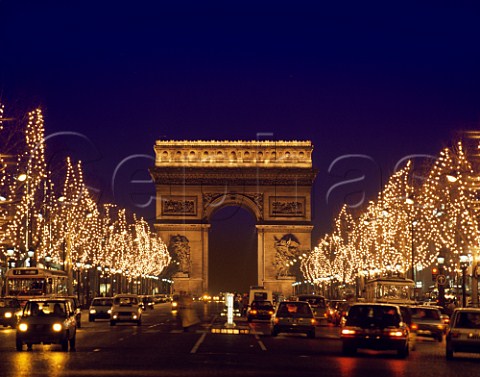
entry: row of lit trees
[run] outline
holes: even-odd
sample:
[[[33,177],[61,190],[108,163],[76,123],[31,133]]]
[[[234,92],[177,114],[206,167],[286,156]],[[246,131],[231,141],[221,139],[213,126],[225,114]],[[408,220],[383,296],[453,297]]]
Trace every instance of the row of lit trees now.
[[[46,150],[44,120],[40,110],[29,112],[26,127],[22,127],[16,122],[12,127],[3,116],[5,108],[0,105],[0,137],[2,141],[0,152],[0,208],[1,222],[0,243],[4,245],[3,252],[6,259],[8,250],[14,250],[14,254],[7,257],[22,263],[40,263],[48,267],[63,268],[68,271],[86,266],[99,267],[105,270],[132,278],[151,276],[158,276],[170,262],[170,257],[165,244],[150,228],[146,221],[135,217],[127,219],[126,211],[111,204],[98,205],[85,184],[81,162],[74,164],[68,157],[63,173],[56,171],[54,175],[48,168],[46,161]],[[15,148],[9,146],[14,138]],[[11,139],[13,132],[17,136]]]
[[[422,172],[409,161],[405,166],[390,177],[385,187],[379,194],[377,200],[369,202],[361,213],[344,205],[336,218],[333,232],[325,235],[309,256],[302,263],[302,270],[306,278],[317,283],[334,279],[342,283],[353,284],[359,276],[376,276],[394,272],[415,277],[415,272],[430,267],[441,253],[445,260],[445,272],[450,273],[461,271],[460,255],[467,254],[470,259],[474,258],[480,244],[478,194],[480,182],[479,172],[474,170],[461,143],[457,143],[455,147],[444,149],[435,161]]]

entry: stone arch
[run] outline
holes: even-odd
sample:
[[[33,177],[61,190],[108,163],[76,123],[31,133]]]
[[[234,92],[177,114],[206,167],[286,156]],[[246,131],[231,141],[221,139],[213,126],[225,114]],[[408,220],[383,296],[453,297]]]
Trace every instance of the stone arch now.
[[[208,291],[209,262],[208,258],[210,221],[216,211],[228,206],[241,206],[253,215],[256,223],[257,241],[257,282],[253,282],[286,296],[292,295],[292,284],[295,280],[295,271],[285,266],[293,260],[296,253],[308,253],[311,248],[311,190],[317,171],[312,167],[311,154],[313,147],[310,141],[168,141],[158,140],[154,147],[156,155],[155,164],[150,170],[156,189],[156,220],[154,226],[159,235],[180,258],[188,255],[189,261],[182,260],[182,268],[172,275],[175,289],[200,294]],[[165,151],[170,158],[163,158]]]
[[[250,197],[244,194],[232,193],[226,193],[222,194],[219,194],[215,197],[206,205],[204,219],[209,222],[211,218],[216,211],[229,206],[238,206],[243,208],[253,215],[256,221],[258,222],[262,220],[262,210],[256,202]]]

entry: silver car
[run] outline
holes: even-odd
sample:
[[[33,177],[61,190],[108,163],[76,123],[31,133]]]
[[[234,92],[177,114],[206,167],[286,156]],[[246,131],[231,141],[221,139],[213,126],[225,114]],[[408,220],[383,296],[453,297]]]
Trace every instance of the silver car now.
[[[133,322],[140,326],[141,324],[142,310],[140,304],[140,300],[138,296],[134,294],[119,294],[114,296],[113,300],[113,304],[111,310],[110,325],[113,326],[119,322]]]
[[[480,308],[459,308],[454,310],[450,321],[450,325],[447,330],[446,341],[446,359],[452,359],[455,352],[480,353]]]

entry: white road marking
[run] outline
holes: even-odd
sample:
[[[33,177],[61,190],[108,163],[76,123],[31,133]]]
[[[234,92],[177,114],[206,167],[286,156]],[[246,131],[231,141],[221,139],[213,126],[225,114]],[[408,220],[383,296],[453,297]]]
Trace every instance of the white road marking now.
[[[202,333],[202,334],[190,352],[191,354],[195,354],[197,351],[199,347],[204,340],[206,336],[206,333]]]

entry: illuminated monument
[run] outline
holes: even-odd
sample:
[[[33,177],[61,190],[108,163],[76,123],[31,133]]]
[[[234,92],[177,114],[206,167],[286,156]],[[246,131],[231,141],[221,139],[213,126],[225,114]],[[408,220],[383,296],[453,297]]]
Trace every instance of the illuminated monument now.
[[[311,191],[316,172],[312,166],[312,143],[308,141],[157,141],[154,147],[156,157],[155,164],[150,170],[155,183],[157,200],[155,229],[167,244],[175,263],[174,286],[176,291],[188,291],[195,294],[201,294],[208,291],[208,256],[210,220],[215,211],[226,206],[240,206],[250,212],[256,220],[258,257],[258,282],[252,282],[287,296],[292,293],[292,284],[295,280],[292,270],[304,254],[311,250]]]

